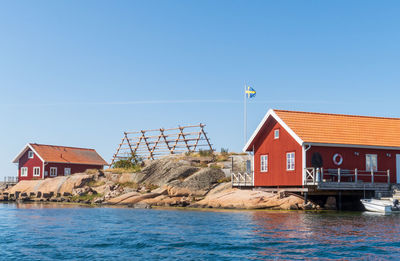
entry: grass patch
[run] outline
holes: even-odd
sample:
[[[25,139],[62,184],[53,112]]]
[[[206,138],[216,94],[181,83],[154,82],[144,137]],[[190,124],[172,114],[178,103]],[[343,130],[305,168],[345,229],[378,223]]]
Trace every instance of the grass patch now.
[[[216,162],[224,162],[229,160],[229,154],[220,154],[216,156]]]
[[[105,184],[105,181],[101,180],[96,180],[98,181],[93,180],[87,183],[89,184],[86,184],[90,187],[97,187],[101,186]]]
[[[151,190],[151,191],[156,189],[160,187],[159,186],[154,184],[145,184],[146,191],[147,190]]]
[[[231,182],[231,177],[226,177],[221,179],[220,179],[216,182],[219,183],[224,183]]]
[[[202,157],[213,156],[214,152],[211,150],[199,150],[199,155]]]
[[[197,152],[185,152],[185,156],[196,157],[213,157],[214,155],[214,151],[210,150],[201,150],[201,149]]]
[[[74,202],[83,201],[92,201],[97,198],[99,198],[103,196],[103,194],[90,194],[92,195],[86,194],[82,194],[84,195],[79,195],[73,196],[71,197],[71,201],[76,201]]]
[[[141,167],[138,165],[135,166],[130,168],[110,168],[106,170],[103,171],[106,172],[118,174],[131,173],[136,173],[141,171]]]
[[[85,172],[85,173],[90,174],[97,174],[101,171],[100,170],[96,169],[87,169]]]
[[[212,164],[211,163],[210,168],[215,169],[222,169],[222,167],[220,165],[216,164]]]
[[[206,163],[193,163],[192,166],[202,168],[207,168],[208,166],[208,164]]]
[[[124,188],[130,188],[137,189],[139,188],[139,184],[134,182],[124,182],[122,183],[116,183],[119,185]]]

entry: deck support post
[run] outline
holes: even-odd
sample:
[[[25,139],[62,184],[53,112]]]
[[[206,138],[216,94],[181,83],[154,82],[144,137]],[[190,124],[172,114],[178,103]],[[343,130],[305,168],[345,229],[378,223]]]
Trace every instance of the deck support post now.
[[[342,193],[343,192],[339,191],[338,198],[338,209],[341,210],[342,210]]]
[[[355,172],[355,181],[357,184],[358,180],[358,170],[356,167]]]
[[[387,172],[387,181],[389,185],[390,183],[390,169],[388,169]]]
[[[307,204],[308,202],[308,192],[305,192],[304,195],[304,204]]]
[[[372,168],[371,170],[371,182],[373,185],[374,181],[374,173]]]

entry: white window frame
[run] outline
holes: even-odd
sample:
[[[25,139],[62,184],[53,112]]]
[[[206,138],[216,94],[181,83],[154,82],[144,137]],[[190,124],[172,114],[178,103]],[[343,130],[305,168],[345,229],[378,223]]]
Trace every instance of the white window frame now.
[[[50,176],[53,177],[57,176],[57,167],[51,167],[50,170]]]
[[[34,157],[34,152],[32,151],[28,151],[28,159],[33,159]]]
[[[294,171],[295,169],[295,152],[287,152],[286,155],[286,170],[289,171]]]
[[[23,177],[27,177],[28,175],[28,167],[21,167],[21,169],[20,176]]]
[[[280,131],[279,129],[275,129],[274,132],[274,139],[279,139]]]
[[[64,168],[64,176],[68,176],[71,175],[71,168]],[[67,171],[65,170],[69,170],[68,173],[67,175],[66,173]]]
[[[266,155],[261,155],[260,158],[260,171],[263,172],[268,172],[268,154]]]
[[[372,162],[371,161],[373,157],[375,158],[376,162],[375,166],[372,166],[372,167],[376,167],[374,168],[373,169],[374,172],[378,171],[378,155],[376,154],[366,154],[365,157],[366,155],[365,159],[366,159],[365,165],[366,167],[366,171],[371,171],[371,165]],[[368,168],[368,161],[370,161],[369,164],[370,164],[370,168]]]
[[[33,170],[33,176],[36,177],[40,177],[40,169],[42,168],[38,167],[34,167]],[[36,172],[37,170],[37,174],[35,174]]]

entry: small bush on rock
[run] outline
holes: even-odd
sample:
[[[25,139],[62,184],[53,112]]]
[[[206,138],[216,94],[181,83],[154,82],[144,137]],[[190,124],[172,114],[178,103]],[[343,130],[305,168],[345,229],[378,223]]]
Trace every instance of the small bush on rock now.
[[[143,160],[135,154],[133,153],[131,156],[125,159],[121,159],[113,163],[112,168],[113,169],[120,169],[131,170],[132,172],[136,172],[140,171],[141,167],[142,163],[143,165]]]
[[[199,153],[199,155],[202,157],[212,156],[213,155],[213,151],[211,150],[201,150],[200,148]]]
[[[226,177],[221,179],[220,179],[216,182],[221,183],[231,182],[231,177]]]

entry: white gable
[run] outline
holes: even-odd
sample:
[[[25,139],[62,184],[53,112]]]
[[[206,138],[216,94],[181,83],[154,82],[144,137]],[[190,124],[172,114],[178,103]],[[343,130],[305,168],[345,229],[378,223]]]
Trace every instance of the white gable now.
[[[255,138],[262,128],[268,119],[269,117],[273,117],[292,137],[301,145],[303,145],[303,140],[292,130],[289,127],[274,111],[273,109],[270,109],[266,114],[263,119],[260,123],[257,128],[254,132],[251,137],[246,144],[243,149],[244,153],[251,150],[250,146],[253,142]]]

